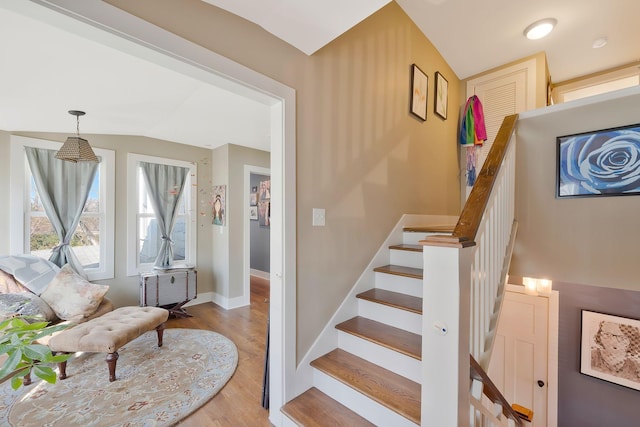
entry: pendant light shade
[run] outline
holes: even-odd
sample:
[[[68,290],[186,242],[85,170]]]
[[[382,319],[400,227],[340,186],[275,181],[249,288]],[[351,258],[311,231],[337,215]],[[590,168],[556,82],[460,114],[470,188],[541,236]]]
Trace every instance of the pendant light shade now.
[[[82,111],[70,110],[69,114],[76,116],[77,126],[77,136],[73,137],[68,137],[63,145],[55,156],[58,159],[66,161],[70,161],[75,163],[81,161],[89,161],[98,162],[98,159],[92,149],[87,140],[80,137],[79,132],[79,116],[86,114]]]

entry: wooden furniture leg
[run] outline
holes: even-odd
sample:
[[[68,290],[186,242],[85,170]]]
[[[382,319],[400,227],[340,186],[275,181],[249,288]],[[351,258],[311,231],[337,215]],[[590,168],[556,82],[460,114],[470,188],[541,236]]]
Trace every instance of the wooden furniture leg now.
[[[116,366],[119,355],[118,355],[117,351],[112,353],[108,353],[105,359],[108,365],[109,373],[109,381],[112,382],[116,380],[116,376],[115,374],[116,370]]]
[[[162,323],[156,327],[157,336],[158,340],[158,347],[162,347],[163,343],[163,334],[165,327],[165,323]]]
[[[59,380],[63,380],[67,378],[66,369],[67,365],[67,361],[66,360],[62,362],[58,362],[57,367],[58,365],[59,373]],[[53,355],[60,354],[70,354],[67,352],[52,352]]]

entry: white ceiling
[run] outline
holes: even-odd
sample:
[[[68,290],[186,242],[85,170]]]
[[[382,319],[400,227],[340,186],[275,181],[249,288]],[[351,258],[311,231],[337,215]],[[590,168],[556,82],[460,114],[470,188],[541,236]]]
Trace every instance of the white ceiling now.
[[[58,16],[55,26],[22,14],[31,12],[18,7],[19,11],[3,9],[7,2],[0,4],[0,55],[2,62],[0,69],[0,129],[7,131],[30,131],[76,133],[76,118],[68,114],[67,110],[82,110],[88,114],[80,118],[80,133],[137,135],[211,148],[230,143],[270,151],[270,120],[268,103],[241,96],[204,80],[213,78],[209,73],[180,64],[181,70],[175,71],[145,57],[147,52],[125,53],[108,45],[128,44],[125,49],[147,50],[99,30],[82,31],[90,37],[76,35],[68,17]],[[58,17],[66,24],[65,30],[58,28]],[[153,51],[149,55],[161,56]]]
[[[640,11],[640,0],[396,0],[446,60],[459,78],[463,79],[495,67],[542,51],[546,52],[553,81],[558,82],[640,60],[640,26],[637,22]],[[389,0],[202,0],[252,21],[302,51],[310,55],[389,2]],[[523,35],[524,28],[535,21],[549,17],[556,18],[559,23],[548,38],[535,41],[527,40]],[[600,49],[592,49],[592,44],[598,37],[608,37],[608,45]]]
[[[201,70],[188,69],[185,65],[166,67],[131,43],[104,33],[92,38],[71,29],[75,24],[44,19],[41,14],[25,13],[25,0],[0,0],[0,95],[0,129],[10,131],[74,132],[76,119],[66,113],[72,108],[88,112],[80,121],[80,134],[134,134],[210,148],[231,143],[269,151],[269,103],[256,97],[235,94],[233,85],[213,79]],[[396,0],[439,51],[460,79],[541,51],[546,52],[553,81],[558,82],[640,60],[640,26],[635,22],[640,14],[640,0],[490,0]],[[310,55],[388,3],[388,0],[203,0],[254,22],[305,53]],[[536,41],[526,40],[521,33],[530,22],[547,17],[557,18],[558,25],[548,38]],[[593,40],[607,36],[609,44],[601,49],[591,49]]]

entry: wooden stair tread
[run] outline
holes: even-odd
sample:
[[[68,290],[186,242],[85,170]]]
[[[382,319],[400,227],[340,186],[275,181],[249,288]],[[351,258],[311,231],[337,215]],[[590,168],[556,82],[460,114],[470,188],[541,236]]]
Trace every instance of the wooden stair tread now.
[[[393,307],[419,314],[422,314],[422,298],[400,293],[377,288],[374,288],[361,293],[355,296],[358,298]]]
[[[345,427],[357,426],[368,427],[374,425],[346,407],[314,387],[312,387],[283,406],[281,411],[299,426],[310,427],[336,426]]]
[[[421,386],[417,383],[340,349],[336,349],[311,362],[311,366],[340,381],[415,423],[420,425],[421,399]]]
[[[410,251],[417,252],[423,252],[423,247],[422,245],[412,244],[399,244],[397,245],[393,245],[389,246],[389,249],[396,250]]]
[[[403,227],[403,232],[416,232],[437,233],[451,233],[454,231],[455,225],[432,225],[430,226],[411,226]]]
[[[395,265],[387,265],[383,266],[374,268],[374,272],[378,272],[419,279],[423,279],[423,269],[403,266]]]
[[[422,341],[421,336],[416,334],[363,317],[358,316],[336,325],[337,329],[377,344],[398,352],[421,361]]]

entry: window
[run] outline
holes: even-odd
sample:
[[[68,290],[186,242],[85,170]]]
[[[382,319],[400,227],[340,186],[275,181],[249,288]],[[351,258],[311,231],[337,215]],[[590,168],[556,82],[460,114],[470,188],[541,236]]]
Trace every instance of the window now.
[[[181,161],[135,154],[128,154],[128,198],[127,269],[128,275],[135,275],[141,272],[150,271],[153,267],[162,239],[148,190],[144,180],[140,162],[144,162],[184,167],[190,169],[187,178],[179,203],[173,230],[170,238],[173,243],[174,261],[178,264],[185,264],[194,265],[196,258],[196,246],[195,227],[196,221],[195,210],[196,194],[195,190],[196,182],[196,165],[192,163]]]
[[[115,158],[114,151],[94,148],[94,152],[101,160],[78,226],[75,231],[71,244],[72,249],[82,264],[89,279],[94,280],[114,278],[114,170]],[[25,147],[46,148],[54,151],[60,148],[60,143],[16,136],[11,136],[12,171],[11,176],[11,249],[12,253],[30,253],[48,259],[52,248],[58,244],[59,240],[45,212],[26,158]]]

